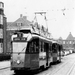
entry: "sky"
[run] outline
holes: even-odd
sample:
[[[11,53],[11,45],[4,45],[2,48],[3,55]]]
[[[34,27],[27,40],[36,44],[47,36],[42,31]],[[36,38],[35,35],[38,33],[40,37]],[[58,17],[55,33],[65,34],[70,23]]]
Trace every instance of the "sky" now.
[[[71,32],[74,37],[75,37],[75,0],[0,0],[0,1],[4,2],[4,12],[7,18],[8,23],[9,22],[13,22],[19,18],[21,13],[22,14],[24,15],[22,16],[27,16],[27,20],[28,18],[31,22],[33,20],[35,16],[34,13],[37,12],[41,11],[45,11],[46,13],[47,23],[44,19],[44,15],[40,15],[40,14],[37,15],[37,19],[39,23],[39,24],[43,24],[45,28],[46,27],[47,28],[48,26],[48,31],[50,32],[52,37],[58,39],[59,37],[63,37],[61,38],[66,39],[70,32]]]

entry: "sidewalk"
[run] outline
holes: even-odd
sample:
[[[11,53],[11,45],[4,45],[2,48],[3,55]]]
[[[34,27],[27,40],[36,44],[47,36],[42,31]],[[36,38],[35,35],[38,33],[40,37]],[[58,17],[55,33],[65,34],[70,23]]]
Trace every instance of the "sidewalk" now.
[[[0,69],[7,68],[5,67],[10,67],[10,61],[1,61],[0,64]]]

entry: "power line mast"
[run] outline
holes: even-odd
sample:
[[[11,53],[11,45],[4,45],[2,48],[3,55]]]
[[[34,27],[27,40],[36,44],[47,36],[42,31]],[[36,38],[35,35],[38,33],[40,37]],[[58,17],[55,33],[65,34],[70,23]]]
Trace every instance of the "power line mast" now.
[[[37,20],[36,15],[38,14],[43,15],[44,13],[44,18],[46,22],[47,30],[48,32],[48,27],[46,15],[46,12],[35,12],[35,18],[37,23]]]

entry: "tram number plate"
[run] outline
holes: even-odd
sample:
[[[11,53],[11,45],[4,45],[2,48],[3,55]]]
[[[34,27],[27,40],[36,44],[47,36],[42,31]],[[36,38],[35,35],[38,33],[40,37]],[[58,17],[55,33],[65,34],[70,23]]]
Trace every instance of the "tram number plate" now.
[[[26,42],[27,38],[14,38],[14,40],[25,40]]]

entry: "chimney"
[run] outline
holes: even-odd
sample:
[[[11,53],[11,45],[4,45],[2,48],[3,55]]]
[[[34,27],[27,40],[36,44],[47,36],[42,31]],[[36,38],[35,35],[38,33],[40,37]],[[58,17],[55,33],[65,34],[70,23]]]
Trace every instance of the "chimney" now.
[[[22,16],[24,15],[20,14],[20,18],[24,17]]]
[[[23,16],[24,19],[27,19],[27,16]]]

